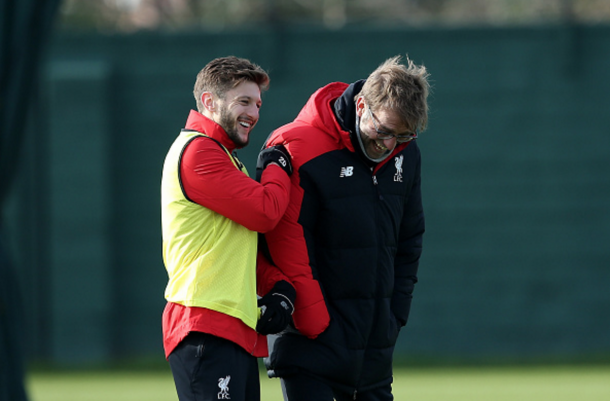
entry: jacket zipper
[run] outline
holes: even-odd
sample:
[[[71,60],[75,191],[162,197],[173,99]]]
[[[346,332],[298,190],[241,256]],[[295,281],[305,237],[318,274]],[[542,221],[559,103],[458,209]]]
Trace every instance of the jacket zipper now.
[[[380,191],[376,174],[374,173],[373,172],[372,178],[373,184],[379,200],[382,201],[384,200],[383,196]],[[353,400],[357,400],[358,387],[360,380],[359,378],[353,393]],[[362,374],[362,372],[359,373]],[[370,332],[369,335],[370,337]]]
[[[384,200],[383,196],[380,191],[379,189],[378,182],[376,175],[374,174],[372,177],[374,187],[376,191],[378,199],[382,201]]]

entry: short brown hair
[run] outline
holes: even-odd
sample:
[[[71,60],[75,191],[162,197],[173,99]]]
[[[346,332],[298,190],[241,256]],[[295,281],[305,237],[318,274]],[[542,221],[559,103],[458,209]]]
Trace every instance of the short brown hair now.
[[[199,112],[203,112],[203,105],[201,99],[203,92],[210,92],[221,98],[224,97],[225,93],[245,81],[253,82],[257,84],[262,92],[268,89],[270,80],[268,74],[259,66],[246,59],[232,56],[213,59],[198,73],[193,92]]]
[[[428,108],[427,99],[430,88],[428,81],[429,74],[424,66],[416,66],[407,56],[406,65],[401,63],[401,56],[395,56],[385,61],[374,71],[368,77],[361,91],[356,97],[362,96],[373,111],[377,111],[381,108],[391,110],[397,113],[405,125],[414,131],[422,131],[426,129],[428,118]]]

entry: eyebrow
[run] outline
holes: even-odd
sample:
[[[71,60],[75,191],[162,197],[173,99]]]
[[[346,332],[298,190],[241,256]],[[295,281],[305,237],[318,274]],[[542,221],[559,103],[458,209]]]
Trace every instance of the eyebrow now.
[[[398,133],[394,130],[391,130],[384,126],[380,124],[380,131],[388,133],[393,135],[396,137],[411,137],[415,135],[416,135],[416,133],[408,130],[403,132]]]
[[[388,128],[390,127],[384,126],[378,119],[377,121],[379,125],[380,129],[380,130],[385,132],[395,134],[396,132],[395,130]]]
[[[255,100],[253,97],[247,95],[243,95],[235,98],[235,100],[239,101],[242,100],[246,100],[250,101],[254,100],[257,102],[262,104],[262,99]]]
[[[370,111],[372,116],[376,121],[379,126],[379,130],[385,132],[389,134],[404,136],[412,136],[413,134],[412,132],[408,131],[398,133],[397,134],[395,130],[389,128],[381,123],[381,122],[373,113],[371,109]]]

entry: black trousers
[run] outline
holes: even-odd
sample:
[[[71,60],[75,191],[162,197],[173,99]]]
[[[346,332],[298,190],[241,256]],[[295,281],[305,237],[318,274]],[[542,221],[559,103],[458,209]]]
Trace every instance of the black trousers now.
[[[351,393],[347,393],[321,381],[311,377],[303,375],[295,375],[282,378],[281,383],[285,401],[351,401],[355,400],[360,401],[389,401],[393,400],[391,384],[364,392]]]
[[[176,348],[168,358],[174,379],[178,395],[180,401],[203,401],[222,400],[245,401],[260,401],[260,388],[257,358],[251,355],[238,345],[230,341],[204,333],[191,332]]]

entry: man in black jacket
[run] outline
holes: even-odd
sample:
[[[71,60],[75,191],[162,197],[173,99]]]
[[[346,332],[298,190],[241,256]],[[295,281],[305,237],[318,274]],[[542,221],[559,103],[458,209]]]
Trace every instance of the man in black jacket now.
[[[275,229],[265,235],[270,258],[294,284],[297,294],[292,326],[274,339],[267,363],[269,376],[281,377],[286,401],[391,400],[392,356],[400,329],[407,322],[422,246],[424,223],[420,184],[420,152],[415,140],[427,124],[428,74],[425,67],[416,65],[407,58],[404,64],[398,55],[387,60],[365,79],[351,84],[334,82],[316,91],[293,122],[279,128],[269,137],[266,147],[283,144],[291,155],[294,171],[291,177],[291,199],[286,213]]]

